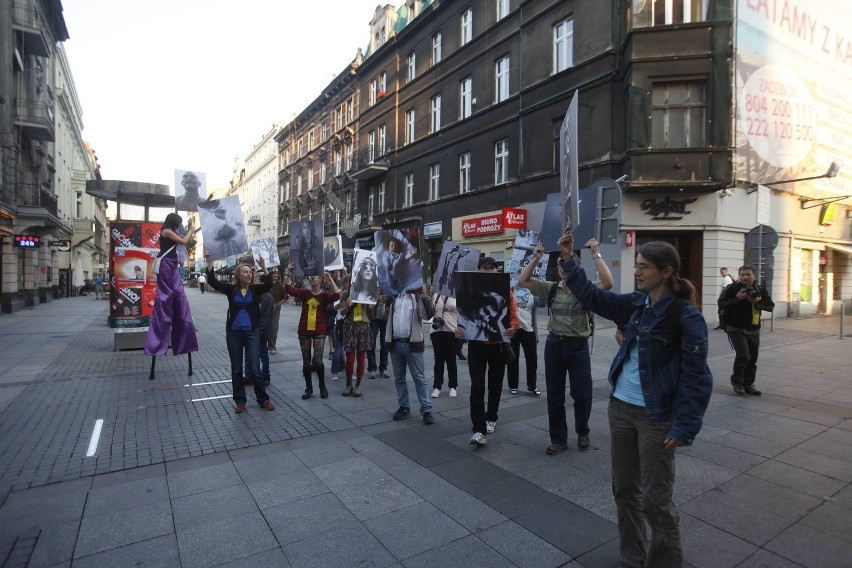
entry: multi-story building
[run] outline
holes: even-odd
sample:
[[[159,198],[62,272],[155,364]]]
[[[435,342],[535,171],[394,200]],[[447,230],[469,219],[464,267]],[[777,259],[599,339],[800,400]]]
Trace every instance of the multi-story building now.
[[[358,145],[359,94],[356,74],[362,56],[360,48],[355,59],[341,71],[310,105],[280,129],[274,139],[278,144],[279,166],[278,176],[279,190],[279,249],[283,263],[287,263],[289,240],[289,223],[301,219],[322,218],[326,234],[335,234],[340,226],[358,216],[358,187],[351,175],[356,166],[355,155]],[[329,193],[337,199],[330,200],[343,205],[341,212],[329,204]]]
[[[61,45],[69,37],[59,0],[13,0],[0,3],[0,115],[0,261],[0,305],[5,313],[50,300],[58,294],[61,270],[69,287],[77,279],[91,278],[97,264],[103,261],[103,202],[97,203],[84,193],[85,180],[96,176],[94,154],[82,141],[81,111]],[[25,249],[13,247],[14,235],[29,235],[40,239],[40,248]],[[89,239],[74,239],[80,230],[88,230]],[[78,247],[68,250],[75,240]],[[78,191],[84,195],[77,200]]]
[[[278,145],[273,137],[279,133],[279,126],[273,125],[272,129],[265,134],[260,141],[245,158],[245,178],[239,190],[240,203],[246,224],[246,230],[249,243],[260,239],[277,238],[278,221],[277,217],[278,189]]]

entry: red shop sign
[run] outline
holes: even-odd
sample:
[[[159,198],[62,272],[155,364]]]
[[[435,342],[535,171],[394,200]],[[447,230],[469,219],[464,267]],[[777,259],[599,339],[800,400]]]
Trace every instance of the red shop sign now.
[[[467,237],[483,235],[498,234],[504,232],[503,220],[502,215],[493,215],[462,220],[462,236]]]
[[[505,229],[527,229],[527,212],[525,209],[513,208],[502,208],[503,218],[503,225]]]

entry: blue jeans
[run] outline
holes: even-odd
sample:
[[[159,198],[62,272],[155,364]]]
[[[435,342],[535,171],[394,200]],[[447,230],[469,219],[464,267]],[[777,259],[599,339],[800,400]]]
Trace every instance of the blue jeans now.
[[[271,378],[268,341],[269,338],[267,333],[262,332],[259,337],[259,362],[260,364],[259,371],[264,380],[269,381]],[[246,361],[245,370],[245,376],[250,377],[248,365]]]
[[[645,408],[629,404],[613,397],[609,401],[608,415],[611,435],[612,487],[616,505],[620,546],[620,559],[632,566],[672,568],[682,566],[682,552],[678,512],[672,500],[675,477],[675,449],[665,449],[663,442],[671,427],[671,422],[650,422]],[[650,527],[651,543],[647,543],[646,523]]]
[[[245,360],[246,376],[253,381],[255,395],[259,405],[270,398],[265,391],[265,382],[258,369],[260,336],[259,330],[228,330],[226,334],[226,340],[231,366],[233,400],[238,404],[245,404],[247,399],[243,377],[243,356],[245,352]]]
[[[424,357],[423,352],[412,352],[410,343],[394,341],[390,350],[390,357],[393,368],[399,407],[411,408],[406,380],[406,368],[410,371],[415,385],[415,389],[420,405],[421,414],[432,411],[432,404],[428,394],[428,387],[424,371]]]
[[[345,355],[344,351],[343,340],[337,336],[337,332],[332,335],[333,346],[335,350],[332,356],[331,369],[331,373],[339,373],[345,370]],[[342,320],[336,323],[336,325],[344,326]]]
[[[579,435],[589,434],[589,419],[592,407],[592,382],[590,360],[587,338],[562,339],[548,334],[544,351],[548,414],[551,443],[567,445],[567,429],[565,405],[566,373],[568,374],[570,386],[570,395],[574,402],[575,431]]]
[[[386,330],[386,320],[371,320],[371,349],[367,350],[367,368],[368,372],[375,372],[377,369],[381,372],[386,371],[388,364],[388,353],[385,342]],[[380,358],[377,368],[375,351],[377,338],[379,339],[380,353]]]

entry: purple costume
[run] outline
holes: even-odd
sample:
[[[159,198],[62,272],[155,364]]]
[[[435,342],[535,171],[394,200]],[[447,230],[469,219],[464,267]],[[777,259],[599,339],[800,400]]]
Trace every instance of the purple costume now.
[[[176,243],[160,234],[160,254],[161,258],[160,272],[157,278],[157,293],[153,312],[151,316],[144,351],[146,355],[157,356],[166,355],[171,343],[173,355],[180,355],[198,351],[198,343],[189,305],[181,280],[176,247],[172,248]]]

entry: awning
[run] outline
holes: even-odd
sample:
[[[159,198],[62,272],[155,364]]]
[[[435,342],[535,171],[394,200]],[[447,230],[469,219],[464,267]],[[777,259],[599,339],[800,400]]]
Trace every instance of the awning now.
[[[846,254],[852,256],[852,246],[846,245],[837,244],[829,243],[825,243],[826,247]]]

